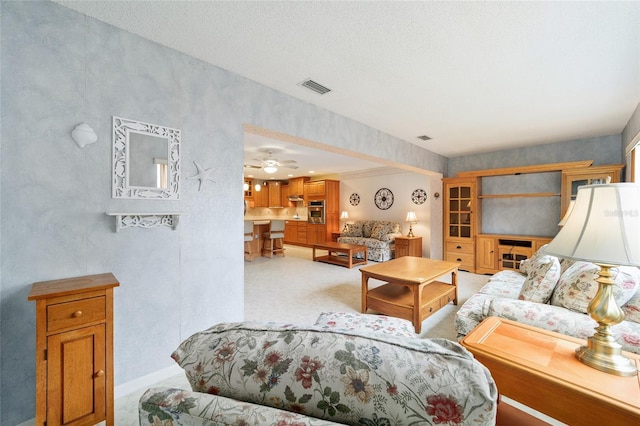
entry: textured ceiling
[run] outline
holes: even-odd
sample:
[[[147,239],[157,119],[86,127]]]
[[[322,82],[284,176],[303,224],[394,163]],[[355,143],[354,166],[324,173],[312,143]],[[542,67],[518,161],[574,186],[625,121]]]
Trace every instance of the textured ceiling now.
[[[465,154],[620,133],[640,100],[640,2],[344,2],[340,1],[318,2],[226,2],[56,1],[88,15],[243,76],[290,95],[348,117],[447,157]],[[333,91],[321,96],[297,85],[309,77]],[[434,139],[424,142],[416,137],[425,134]]]

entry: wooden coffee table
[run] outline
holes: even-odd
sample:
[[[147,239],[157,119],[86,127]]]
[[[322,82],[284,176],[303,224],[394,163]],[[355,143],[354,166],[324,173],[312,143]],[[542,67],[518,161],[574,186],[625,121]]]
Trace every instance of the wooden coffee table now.
[[[458,297],[457,286],[457,274],[459,263],[409,256],[405,256],[389,261],[361,268],[362,278],[362,312],[366,313],[367,309],[371,309],[387,315],[409,320],[413,323],[416,333],[420,333],[422,321],[450,302],[457,304]],[[368,284],[370,277],[388,283],[370,290]],[[448,273],[452,273],[451,284],[436,281],[437,278]]]
[[[334,242],[317,243],[313,245],[313,261],[318,261],[352,268],[354,265],[365,264],[367,263],[367,246]],[[320,256],[316,256],[316,250],[324,250],[328,251],[328,255]],[[357,253],[363,253],[363,259],[354,259],[353,255]]]
[[[572,425],[623,425],[640,424],[640,387],[639,376],[623,377],[601,372],[578,361],[574,354],[577,347],[584,345],[585,341],[501,318],[491,317],[485,320],[460,341],[474,356],[489,369],[497,385],[499,393],[562,422]],[[640,370],[640,355],[624,353],[634,360]]]

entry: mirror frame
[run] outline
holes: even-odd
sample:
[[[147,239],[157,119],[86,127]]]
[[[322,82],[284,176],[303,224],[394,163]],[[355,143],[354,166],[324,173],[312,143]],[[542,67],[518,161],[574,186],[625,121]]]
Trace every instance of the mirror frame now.
[[[180,144],[181,134],[180,130],[158,125],[113,116],[112,198],[156,199],[171,200],[176,200],[180,198]],[[159,137],[167,139],[168,165],[168,188],[163,188],[132,186],[128,183],[130,175],[129,168],[130,164],[129,157],[129,133],[135,133]]]

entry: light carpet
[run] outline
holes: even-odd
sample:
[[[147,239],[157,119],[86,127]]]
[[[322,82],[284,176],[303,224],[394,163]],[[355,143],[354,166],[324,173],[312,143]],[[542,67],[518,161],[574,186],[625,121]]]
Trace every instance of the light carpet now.
[[[321,312],[328,311],[361,312],[361,280],[360,265],[350,269],[340,266],[312,261],[312,249],[286,245],[285,256],[263,257],[256,258],[251,262],[245,262],[245,316],[246,320],[284,322],[300,324],[313,324]],[[454,317],[459,306],[475,293],[487,282],[489,277],[460,271],[458,275],[458,305],[448,304],[433,315],[423,321],[420,337],[439,337],[456,340]],[[450,283],[451,274],[441,277],[441,281]],[[370,279],[370,286],[383,284]],[[369,261],[369,265],[377,263]]]
[[[359,269],[362,265],[349,269],[344,267],[312,261],[312,249],[295,246],[286,246],[285,257],[277,256],[271,258],[257,257],[251,262],[245,262],[245,320],[270,321],[305,324],[313,324],[322,311],[333,311],[361,312],[361,276]],[[454,317],[458,307],[485,284],[489,277],[460,271],[458,275],[458,305],[449,304],[423,321],[419,338],[438,337],[456,340]],[[118,398],[115,402],[115,424],[119,426],[138,426],[138,399],[147,388],[155,386],[168,386],[189,389],[189,385],[183,373]],[[534,413],[518,403],[508,400],[507,402]],[[561,424],[536,413],[553,425]],[[440,279],[444,282],[450,282],[450,275]],[[20,426],[33,425],[33,420]]]

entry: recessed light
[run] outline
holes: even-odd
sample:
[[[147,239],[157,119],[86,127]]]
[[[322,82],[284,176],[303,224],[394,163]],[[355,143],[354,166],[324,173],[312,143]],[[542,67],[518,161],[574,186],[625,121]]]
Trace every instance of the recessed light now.
[[[293,177],[295,175],[291,174],[286,175],[289,177]]]
[[[313,174],[316,172],[311,170],[307,173]]]

